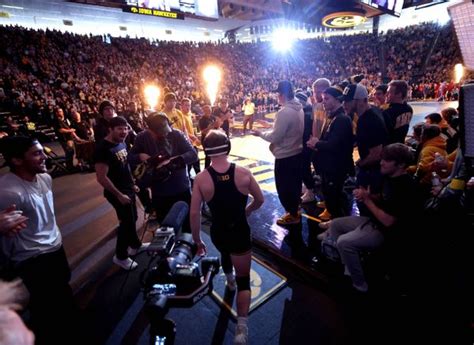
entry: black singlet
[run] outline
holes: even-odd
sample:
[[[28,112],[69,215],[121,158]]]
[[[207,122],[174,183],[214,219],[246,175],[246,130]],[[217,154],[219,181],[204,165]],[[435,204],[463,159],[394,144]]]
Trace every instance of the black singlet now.
[[[245,213],[245,209],[247,204],[248,196],[241,193],[237,188],[235,184],[235,165],[233,162],[225,173],[218,173],[212,167],[208,167],[207,170],[211,177],[214,185],[214,194],[211,200],[207,203],[212,214],[211,237],[212,241],[219,251],[234,254],[239,254],[247,252],[251,249],[250,228]]]

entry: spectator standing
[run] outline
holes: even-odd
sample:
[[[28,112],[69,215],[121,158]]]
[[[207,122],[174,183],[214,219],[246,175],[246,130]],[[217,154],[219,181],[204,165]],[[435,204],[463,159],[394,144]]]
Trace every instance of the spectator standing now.
[[[280,201],[286,212],[284,215],[277,220],[277,225],[284,225],[299,224],[301,220],[301,216],[298,210],[300,201],[300,196],[302,180],[302,152],[303,148],[302,141],[304,129],[304,114],[300,102],[294,99],[294,91],[291,82],[287,81],[281,81],[274,92],[278,93],[279,102],[283,107],[276,113],[273,129],[263,133],[257,130],[254,131],[254,135],[259,136],[270,143],[270,150],[275,157],[275,182],[277,191]]]

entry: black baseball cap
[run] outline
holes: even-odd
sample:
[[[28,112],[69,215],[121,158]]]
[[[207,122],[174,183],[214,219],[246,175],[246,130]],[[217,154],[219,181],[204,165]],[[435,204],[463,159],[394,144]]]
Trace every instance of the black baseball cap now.
[[[286,80],[285,80],[278,82],[278,86],[277,89],[273,90],[273,92],[285,95],[290,97],[291,99],[294,95],[294,93],[293,86],[290,81]]]

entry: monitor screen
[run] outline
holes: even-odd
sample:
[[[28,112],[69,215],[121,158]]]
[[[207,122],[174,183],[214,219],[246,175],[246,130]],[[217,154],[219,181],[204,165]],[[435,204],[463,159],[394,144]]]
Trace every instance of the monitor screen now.
[[[394,15],[398,17],[401,15],[402,7],[403,9],[404,0],[361,0],[362,3],[367,4],[367,5],[378,9],[386,13]]]
[[[218,14],[218,5],[217,0],[126,0],[126,4],[129,6],[134,6],[151,9],[163,11],[180,12],[194,15],[204,17],[213,18],[217,19],[219,15]]]

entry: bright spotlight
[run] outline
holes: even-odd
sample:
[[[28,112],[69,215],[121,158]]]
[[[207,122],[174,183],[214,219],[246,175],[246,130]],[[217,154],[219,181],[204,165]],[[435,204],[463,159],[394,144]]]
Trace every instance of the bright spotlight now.
[[[159,88],[154,85],[147,85],[144,90],[145,97],[148,104],[151,110],[155,110],[156,105],[158,104],[158,100],[160,95],[160,91]]]
[[[455,65],[454,70],[455,79],[455,83],[459,83],[462,78],[463,78],[464,72],[464,66],[460,63],[459,63]]]
[[[221,78],[221,71],[216,66],[210,65],[205,68],[203,74],[204,80],[206,83],[208,96],[212,107],[214,105],[217,95],[219,85]]]
[[[284,52],[289,51],[292,47],[294,39],[295,34],[293,31],[286,29],[278,29],[280,30],[276,30],[273,34],[272,45],[275,50],[280,52]]]

